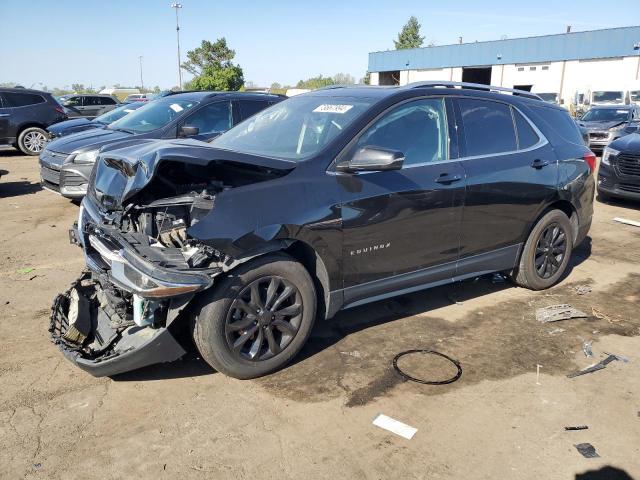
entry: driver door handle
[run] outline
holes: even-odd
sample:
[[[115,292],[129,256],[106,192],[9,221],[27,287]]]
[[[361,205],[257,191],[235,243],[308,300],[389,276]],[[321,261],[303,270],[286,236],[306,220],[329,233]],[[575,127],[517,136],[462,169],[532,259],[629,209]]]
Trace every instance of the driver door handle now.
[[[462,176],[458,174],[453,175],[446,173],[442,173],[435,181],[436,183],[445,184],[449,184],[462,180]]]
[[[540,159],[536,159],[531,163],[531,167],[536,169],[540,169],[544,167],[549,165],[549,161]]]

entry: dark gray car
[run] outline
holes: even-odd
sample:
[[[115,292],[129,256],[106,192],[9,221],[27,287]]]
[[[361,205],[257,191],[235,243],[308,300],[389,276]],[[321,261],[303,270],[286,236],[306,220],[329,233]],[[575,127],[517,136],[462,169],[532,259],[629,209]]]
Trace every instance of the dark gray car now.
[[[601,150],[610,143],[619,138],[638,131],[640,127],[640,106],[634,105],[608,105],[606,106],[596,106],[589,109],[580,119],[577,123],[581,129],[586,129],[589,138],[588,145],[592,150]]]
[[[89,179],[98,151],[104,146],[118,143],[127,144],[146,139],[160,139],[193,138],[205,141],[211,140],[234,125],[284,98],[276,95],[236,92],[191,92],[171,95],[151,102],[104,128],[89,130],[63,137],[50,142],[40,156],[42,186],[59,193],[68,198],[80,198],[85,195]]]
[[[118,99],[110,95],[88,94],[78,94],[63,97],[61,104],[69,111],[67,113],[70,118],[79,117],[84,117],[93,118],[112,110],[120,105]]]

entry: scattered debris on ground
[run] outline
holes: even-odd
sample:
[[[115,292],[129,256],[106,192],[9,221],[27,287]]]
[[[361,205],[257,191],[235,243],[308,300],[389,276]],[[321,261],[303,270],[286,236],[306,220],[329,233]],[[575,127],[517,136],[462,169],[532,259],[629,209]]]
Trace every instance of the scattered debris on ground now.
[[[392,363],[395,370],[403,379],[427,385],[443,385],[452,383],[458,380],[462,374],[462,367],[458,361],[442,353],[433,350],[423,349],[412,349],[400,353],[395,356]],[[419,379],[411,376],[402,371],[397,364],[399,359],[410,354],[427,354],[436,355],[446,359],[457,368],[457,373],[452,377],[446,380],[434,381]]]
[[[578,444],[574,445],[578,452],[582,454],[584,458],[599,458],[600,456],[596,451],[595,447],[589,443],[580,443],[582,444]]]
[[[361,356],[360,352],[356,350],[357,351],[348,351],[350,352],[345,351],[341,351],[340,354],[357,358],[360,358]]]
[[[374,419],[372,423],[376,426],[389,431],[393,433],[409,440],[414,436],[417,431],[417,428],[412,427],[404,423],[387,416],[383,414],[378,414]]]
[[[604,369],[610,363],[614,361],[621,361],[624,363],[628,363],[629,359],[626,357],[606,352],[604,352],[607,356],[606,358],[595,364],[582,370],[576,371],[571,373],[567,375],[568,378],[572,378],[583,375],[595,372]]]
[[[593,356],[592,345],[593,341],[586,342],[586,340],[583,344],[582,349],[584,353],[587,358],[592,358]]]
[[[640,222],[623,218],[619,217],[615,217],[613,220],[620,223],[637,227],[640,227]]]
[[[16,270],[16,273],[26,274],[30,273],[34,271],[34,268],[30,268],[30,267],[28,268],[23,268]]]
[[[587,430],[589,427],[586,425],[579,425],[575,426],[566,426],[564,427],[565,431],[570,431]]]
[[[589,293],[592,291],[592,287],[588,285],[579,285],[574,288],[577,295],[584,295]]]
[[[565,329],[559,328],[554,328],[556,329],[548,330],[548,334],[553,335],[560,333],[562,333],[566,331]]]
[[[587,315],[583,312],[567,304],[558,304],[540,308],[536,312],[536,319],[542,323],[547,323],[579,318],[587,318]]]

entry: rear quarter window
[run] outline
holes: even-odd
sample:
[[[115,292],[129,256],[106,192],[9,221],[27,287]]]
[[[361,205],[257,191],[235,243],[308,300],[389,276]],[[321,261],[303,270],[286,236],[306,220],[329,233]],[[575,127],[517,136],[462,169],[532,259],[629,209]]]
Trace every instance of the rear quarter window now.
[[[43,103],[47,102],[42,96],[36,94],[7,92],[8,93],[4,93],[4,97],[7,104],[11,107],[21,107]]]
[[[487,100],[460,98],[458,102],[463,126],[466,151],[465,156],[474,156],[495,154],[517,151],[517,141],[510,107],[505,104]]]
[[[584,142],[582,136],[578,127],[574,120],[569,116],[568,112],[560,109],[541,106],[531,106],[530,108],[540,117],[544,125],[539,126],[551,130],[554,134],[560,137],[567,142],[583,146]]]

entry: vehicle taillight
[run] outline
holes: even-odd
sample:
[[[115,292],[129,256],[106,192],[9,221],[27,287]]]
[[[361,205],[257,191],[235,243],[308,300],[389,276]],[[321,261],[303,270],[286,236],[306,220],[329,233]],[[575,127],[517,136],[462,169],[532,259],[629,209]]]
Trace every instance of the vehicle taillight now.
[[[589,152],[585,154],[583,158],[589,167],[591,172],[594,172],[596,165],[596,156],[593,152],[589,151]]]
[[[56,106],[55,109],[55,111],[61,114],[64,114],[65,113],[64,109],[60,106]]]

